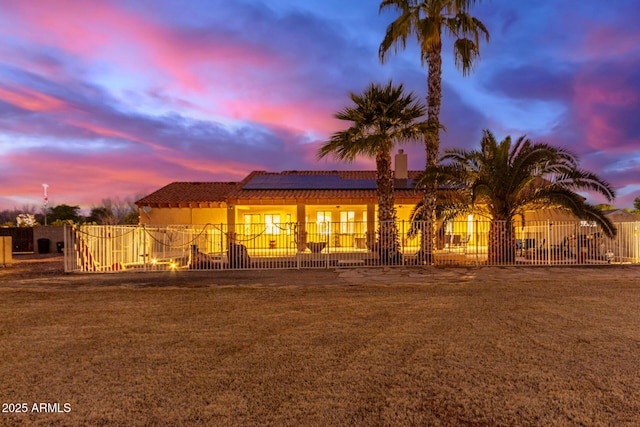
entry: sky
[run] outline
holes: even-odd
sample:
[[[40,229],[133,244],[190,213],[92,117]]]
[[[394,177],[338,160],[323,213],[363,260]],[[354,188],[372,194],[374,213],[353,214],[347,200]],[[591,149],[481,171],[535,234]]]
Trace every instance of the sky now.
[[[332,116],[350,103],[349,92],[360,93],[370,83],[400,83],[424,100],[427,73],[414,42],[381,64],[377,52],[388,24],[398,15],[392,10],[379,13],[379,0],[54,0],[40,1],[0,0],[0,210],[42,205],[47,183],[49,206],[68,204],[88,209],[99,205],[103,199],[137,199],[173,181],[239,181],[252,171],[374,169],[373,161],[362,158],[351,164],[317,158],[318,147],[334,133],[349,126]],[[533,140],[569,148],[580,157],[580,167],[595,172],[614,186],[618,195],[613,205],[628,208],[640,194],[640,42],[640,5],[637,0],[596,1],[574,0],[539,0],[533,1],[483,0],[472,11],[488,28],[492,40],[481,45],[481,58],[473,72],[465,78],[454,66],[451,41],[444,42],[443,63],[442,148],[478,149],[483,129],[489,129],[499,138],[526,135]],[[424,148],[418,143],[404,146],[411,170],[424,168]],[[606,201],[585,193],[592,204]]]

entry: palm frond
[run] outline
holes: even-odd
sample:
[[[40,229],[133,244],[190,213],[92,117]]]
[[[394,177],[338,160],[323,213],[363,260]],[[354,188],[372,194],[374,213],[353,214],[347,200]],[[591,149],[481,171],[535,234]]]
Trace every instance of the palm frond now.
[[[457,149],[447,150],[441,158],[441,163],[446,165],[424,174],[422,179],[454,179],[459,183],[466,183],[470,191],[470,203],[475,204],[480,203],[485,205],[494,218],[512,218],[517,215],[521,215],[525,208],[563,207],[579,218],[592,217],[598,213],[591,210],[577,191],[587,191],[596,192],[611,200],[615,197],[615,192],[611,185],[595,174],[578,168],[576,156],[569,150],[552,146],[541,142],[532,142],[523,135],[514,141],[508,136],[499,142],[489,130],[484,130],[480,145],[480,150],[465,150]],[[603,218],[596,219],[604,227],[611,229]]]
[[[605,216],[601,210],[590,204],[585,202],[584,198],[569,189],[556,185],[552,185],[542,189],[539,193],[539,199],[545,200],[552,206],[567,210],[580,219],[593,221],[600,225],[604,233],[609,237],[615,237],[617,230],[611,221]]]
[[[380,4],[379,13],[390,8],[400,11],[400,16],[388,25],[384,38],[379,47],[379,58],[382,63],[386,61],[389,50],[393,47],[394,53],[406,48],[407,39],[410,37],[414,30],[415,15],[411,6],[407,0],[385,0]]]

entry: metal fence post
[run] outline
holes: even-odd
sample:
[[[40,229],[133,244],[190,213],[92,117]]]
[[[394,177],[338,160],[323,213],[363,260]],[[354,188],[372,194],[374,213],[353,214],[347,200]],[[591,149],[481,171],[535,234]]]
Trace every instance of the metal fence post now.
[[[475,239],[474,237],[475,243],[475,252],[476,266],[479,266],[479,233],[478,228],[479,222],[476,218],[475,223]]]
[[[547,229],[546,227],[547,234],[546,243],[547,249],[546,247],[547,257],[547,264],[550,265],[551,263],[551,243],[550,245],[551,239],[551,228],[552,224],[547,218]]]

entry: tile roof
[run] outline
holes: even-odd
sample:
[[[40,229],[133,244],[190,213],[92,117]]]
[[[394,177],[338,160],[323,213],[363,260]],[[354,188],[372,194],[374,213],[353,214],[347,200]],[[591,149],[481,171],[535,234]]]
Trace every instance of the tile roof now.
[[[228,196],[238,188],[241,183],[233,182],[174,182],[167,185],[137,201],[136,205],[140,206],[166,204],[191,203],[216,203],[225,202]]]
[[[331,201],[331,203],[338,200],[355,203],[364,203],[366,199],[373,200],[377,197],[375,186],[376,171],[284,171],[279,173],[275,172],[254,171],[244,180],[238,190],[229,196],[237,203],[262,200],[267,201],[307,201],[319,203]],[[301,176],[336,177],[338,181],[343,181],[343,185],[339,183],[338,188],[323,188],[318,182],[330,182],[326,180],[296,180],[294,185],[288,188],[286,183],[280,188],[269,189],[264,186],[257,186],[247,185],[261,176],[280,177]],[[421,200],[421,194],[409,186],[405,188],[398,180],[394,194],[396,200],[405,203]],[[357,180],[365,180],[372,183],[371,187],[352,185]],[[408,171],[409,181],[416,179],[421,171]],[[309,183],[308,188],[300,184]],[[262,181],[263,184],[268,181]]]
[[[174,182],[137,201],[136,206],[156,206],[163,205],[167,206],[183,204],[198,204],[231,202],[235,203],[252,202],[292,203],[309,201],[318,203],[340,201],[355,203],[373,202],[377,196],[375,188],[347,188],[329,189],[317,187],[288,189],[284,188],[276,189],[261,188],[249,189],[242,188],[256,177],[265,176],[336,176],[343,180],[375,180],[376,171],[287,171],[279,172],[253,171],[240,182]],[[410,188],[404,188],[403,183],[398,180],[394,194],[397,202],[403,203],[416,202],[422,197],[420,192]],[[408,171],[409,183],[418,177],[421,171]]]
[[[337,175],[344,179],[376,179],[376,170],[357,170],[345,171],[341,170],[325,171],[320,171],[316,170],[306,171],[288,170],[290,171],[276,172],[255,171],[251,174],[262,174],[285,175]],[[408,171],[408,177],[411,179],[416,179],[422,171]]]

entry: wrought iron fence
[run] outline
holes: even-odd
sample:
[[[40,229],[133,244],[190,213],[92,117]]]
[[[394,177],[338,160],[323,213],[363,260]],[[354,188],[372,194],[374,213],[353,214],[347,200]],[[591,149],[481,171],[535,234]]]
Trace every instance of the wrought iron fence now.
[[[421,264],[421,224],[397,221],[398,236],[380,236],[376,230],[369,230],[366,223],[352,222],[257,224],[241,224],[231,227],[225,224],[187,225],[95,226],[65,226],[65,272],[114,272],[126,270],[156,271],[174,269],[197,270],[325,268],[363,266],[401,266]],[[435,265],[574,265],[617,263],[640,263],[640,222],[617,223],[617,237],[608,239],[595,224],[583,221],[514,223],[510,226],[500,222],[470,220],[438,223],[432,260]]]

